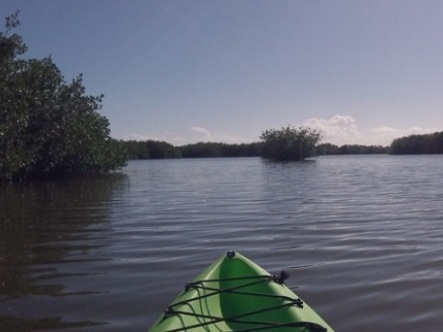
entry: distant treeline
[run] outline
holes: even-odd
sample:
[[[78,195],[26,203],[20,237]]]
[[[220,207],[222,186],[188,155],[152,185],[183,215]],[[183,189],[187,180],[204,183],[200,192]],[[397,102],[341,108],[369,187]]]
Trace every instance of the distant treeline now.
[[[182,156],[181,152],[176,147],[169,143],[162,141],[155,141],[151,140],[145,141],[139,141],[131,140],[129,141],[120,141],[123,145],[126,151],[128,159],[134,160],[135,159],[162,159],[177,158],[181,158]]]
[[[128,159],[159,159],[182,158],[199,158],[222,157],[255,157],[262,156],[262,152],[263,142],[259,142],[242,144],[233,144],[206,142],[202,142],[180,146],[175,146],[167,142],[150,140],[146,141],[139,141],[131,140],[129,141],[121,141],[127,153]],[[329,143],[317,145],[317,155],[338,155],[361,154],[380,154],[387,153],[389,147],[375,146],[351,145],[338,146]]]
[[[344,155],[367,154],[386,154],[389,150],[389,146],[370,145],[372,146],[358,145],[345,145],[339,146],[332,144],[328,143],[324,143],[317,146],[317,155]]]
[[[210,142],[206,143],[202,142],[180,146],[175,146],[167,142],[150,140],[146,141],[121,141],[127,152],[128,159],[157,159],[180,158],[230,157],[249,157],[260,156],[262,143],[236,144],[214,143]]]
[[[197,158],[220,157],[257,157],[262,155],[263,142],[259,142],[243,144],[232,144],[207,142],[202,142],[180,146],[175,146],[167,142],[150,140],[146,141],[120,141],[126,151],[128,159],[156,159],[179,158]],[[328,143],[319,144],[316,148],[316,155],[345,155],[370,154],[443,154],[443,132],[437,132],[432,134],[412,135],[396,139],[388,146],[370,145],[372,146],[360,145],[344,145],[340,146]]]
[[[392,142],[389,151],[390,154],[397,154],[395,155],[404,154],[443,154],[443,132],[436,132],[432,134],[412,135],[396,139]]]
[[[217,157],[253,157],[261,155],[261,148],[263,143],[236,144],[214,143],[206,143],[201,142],[197,143],[176,147],[181,153],[183,158]]]

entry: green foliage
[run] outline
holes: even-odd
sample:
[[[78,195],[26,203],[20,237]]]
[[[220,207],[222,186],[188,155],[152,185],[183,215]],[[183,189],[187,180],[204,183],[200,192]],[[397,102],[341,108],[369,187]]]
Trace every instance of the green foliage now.
[[[223,157],[222,149],[224,145],[221,143],[199,142],[194,144],[190,144],[180,147],[181,152],[185,158],[214,158]]]
[[[109,121],[97,112],[101,107],[103,96],[86,96],[81,74],[68,84],[51,58],[23,60],[17,57],[27,51],[21,37],[15,34],[8,37],[9,31],[19,25],[17,13],[7,18],[6,33],[0,33],[0,180],[19,179],[50,176],[56,174],[77,174],[107,171],[127,165],[121,144],[110,138]]]
[[[368,146],[362,145],[345,145],[339,146],[332,144],[328,143],[324,143],[317,146],[317,153],[320,155],[339,155],[372,154],[383,154],[387,153],[388,147],[386,147],[375,145]]]
[[[163,141],[156,141],[152,140],[144,141],[139,141],[131,140],[129,141],[122,142],[126,150],[129,159],[156,159],[177,158],[181,158],[181,153],[179,149],[168,143]]]
[[[318,155],[335,155],[339,154],[340,150],[340,147],[334,144],[328,143],[322,143],[324,144],[319,144],[316,149]]]
[[[179,147],[182,153],[183,157],[187,158],[216,157],[251,157],[260,155],[261,143],[239,144],[230,144],[209,142],[205,143],[200,141],[199,143],[191,144]]]
[[[307,127],[298,127],[286,126],[288,127],[283,127],[279,130],[273,129],[266,130],[261,134],[260,138],[264,141],[262,149],[262,156],[267,159],[276,160],[304,160],[305,158],[313,156],[315,151],[315,147],[321,138],[321,134],[317,130]]]
[[[11,61],[17,56],[25,53],[27,49],[26,45],[23,42],[22,37],[17,34],[14,34],[8,37],[10,31],[20,25],[20,22],[18,18],[19,10],[13,15],[6,17],[6,25],[5,23],[6,30],[4,34],[0,32],[0,61]]]
[[[412,135],[405,137],[395,139],[391,144],[389,151],[390,154],[443,154],[443,132],[436,132],[432,134]]]
[[[230,144],[209,142],[205,143],[201,142],[177,147],[166,142],[149,140],[147,141],[121,141],[126,150],[129,159],[153,159],[176,158],[200,158],[223,157],[241,157],[260,156],[260,151],[261,143],[239,144]]]

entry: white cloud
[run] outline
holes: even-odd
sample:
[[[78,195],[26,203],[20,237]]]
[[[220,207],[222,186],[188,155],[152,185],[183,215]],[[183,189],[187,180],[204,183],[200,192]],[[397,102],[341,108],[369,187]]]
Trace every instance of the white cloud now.
[[[207,138],[211,138],[212,136],[210,132],[205,128],[197,126],[193,126],[189,129],[192,131],[202,135],[203,137]]]
[[[158,140],[152,136],[148,136],[136,133],[132,133],[128,135],[127,135],[122,138],[124,140],[132,140],[139,141],[154,140]]]
[[[307,120],[302,123],[303,126],[307,126],[321,131],[323,137],[322,142],[335,144],[340,146],[346,144],[379,145],[387,146],[396,138],[407,136],[413,134],[424,134],[431,133],[443,130],[443,128],[432,128],[412,127],[404,129],[387,126],[382,126],[374,128],[368,128],[364,129],[358,125],[353,117],[346,115],[335,115],[328,119],[312,118]],[[137,140],[141,141],[152,140],[165,141],[177,146],[201,142],[222,142],[230,144],[243,143],[248,143],[258,141],[256,137],[244,137],[233,135],[229,133],[214,133],[206,128],[199,126],[193,126],[188,129],[183,131],[158,133],[153,135],[145,135],[137,133],[133,133],[121,138],[125,140]]]
[[[341,115],[335,115],[329,119],[314,118],[306,120],[302,125],[317,129],[321,131],[323,137],[322,142],[340,145],[347,144],[380,145],[389,145],[396,138],[407,136],[413,134],[423,134],[432,133],[441,130],[436,128],[429,128],[413,127],[405,129],[397,128],[386,126],[369,129],[368,131],[364,132],[359,128],[356,122],[351,116]]]
[[[324,142],[328,142],[340,145],[347,144],[355,144],[363,139],[363,135],[361,134],[355,121],[351,116],[339,115],[335,115],[329,119],[313,118],[306,120],[303,124],[303,126],[307,126],[316,129],[320,130],[322,134]]]
[[[382,127],[378,127],[371,130],[370,136],[374,141],[378,140],[380,141],[387,142],[386,145],[391,143],[394,139],[415,134],[427,134],[439,131],[442,129],[433,128],[429,128],[413,127],[405,129],[394,128],[386,126]]]
[[[200,141],[207,142],[221,142],[231,144],[239,143],[243,143],[251,141],[243,137],[234,136],[227,134],[222,134],[212,133],[207,129],[203,127],[196,126],[192,126],[189,131],[199,134],[190,139],[191,143]]]
[[[127,140],[146,141],[147,140],[164,141],[177,146],[195,143],[200,142],[221,142],[231,144],[253,142],[254,140],[243,137],[226,134],[213,134],[207,129],[203,127],[196,126],[192,126],[187,132],[182,132],[177,134],[170,132],[165,132],[161,134],[157,135],[147,135],[136,133],[132,133],[128,135],[125,135],[120,139]]]
[[[144,135],[136,133],[132,133],[121,138],[124,140],[146,141],[148,140],[159,141],[164,141],[175,145],[179,145],[186,144],[187,139],[180,137],[174,135],[174,134],[167,132],[162,135],[158,136],[150,135]]]

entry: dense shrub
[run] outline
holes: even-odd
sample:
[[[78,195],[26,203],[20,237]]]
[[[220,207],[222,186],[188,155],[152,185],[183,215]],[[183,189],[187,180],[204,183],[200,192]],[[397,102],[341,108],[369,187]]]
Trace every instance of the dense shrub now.
[[[315,154],[315,147],[321,138],[321,134],[317,130],[306,127],[296,127],[286,126],[288,127],[283,127],[279,130],[273,129],[266,130],[261,134],[260,138],[264,141],[262,149],[262,154],[263,158],[274,160],[302,160]]]
[[[400,138],[395,139],[391,144],[389,151],[390,154],[443,154],[443,132],[437,132],[432,134],[412,135]]]
[[[129,159],[154,159],[177,158],[181,158],[181,151],[171,144],[163,141],[156,141],[152,140],[142,141],[129,140],[131,141],[122,141],[122,144],[125,146],[127,153]]]
[[[19,25],[17,14],[7,17],[6,32],[0,34],[0,180],[5,180],[52,176],[56,174],[78,174],[107,171],[126,165],[126,159],[121,144],[110,138],[109,121],[97,112],[101,107],[103,95],[97,96],[86,96],[81,74],[68,84],[50,57],[42,59],[23,59],[19,58],[27,51],[20,35],[15,34],[9,35],[10,31]]]

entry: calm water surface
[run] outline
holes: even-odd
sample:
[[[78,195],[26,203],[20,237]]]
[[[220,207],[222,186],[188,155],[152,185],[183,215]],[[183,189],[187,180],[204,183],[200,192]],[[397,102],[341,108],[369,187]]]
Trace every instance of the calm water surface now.
[[[96,178],[0,186],[0,331],[60,330],[65,331],[146,331],[185,284],[211,262],[228,250],[238,250],[273,273],[286,269],[292,276],[286,283],[318,311],[338,331],[440,331],[443,325],[443,156],[354,156],[350,157],[322,157],[299,163],[268,163],[257,158],[150,161],[132,161],[124,172]]]

